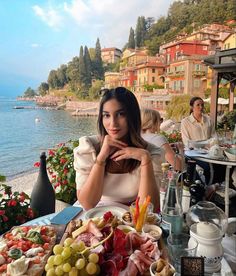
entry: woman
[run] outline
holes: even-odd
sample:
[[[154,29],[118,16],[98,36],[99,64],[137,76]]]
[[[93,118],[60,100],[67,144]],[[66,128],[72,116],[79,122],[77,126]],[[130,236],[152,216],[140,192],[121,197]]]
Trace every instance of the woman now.
[[[204,101],[199,97],[193,97],[190,101],[190,115],[182,120],[181,123],[181,133],[183,142],[186,147],[190,146],[189,145],[189,141],[194,140],[192,141],[205,140],[210,139],[215,134],[215,130],[213,125],[210,119],[210,117],[204,114]]]
[[[123,87],[119,87],[114,89],[106,89],[101,99],[98,118],[98,124],[99,136],[83,137],[80,140],[80,145],[74,151],[74,165],[76,172],[77,194],[78,201],[86,210],[95,207],[101,201],[112,201],[130,204],[138,195],[142,203],[147,195],[150,195],[155,208],[159,208],[159,182],[158,175],[161,175],[160,162],[161,164],[161,153],[160,149],[144,141],[140,135],[141,129],[141,121],[139,105],[135,97],[132,92]]]
[[[160,130],[160,126],[162,121],[162,119],[159,112],[155,110],[151,109],[142,109],[141,113],[142,127],[142,137],[147,141],[155,145],[164,149],[166,161],[171,164],[174,168],[176,170],[182,170],[182,159],[180,156],[176,155],[167,140],[163,135],[159,134]]]
[[[181,121],[181,132],[182,138],[184,145],[188,148],[191,144],[191,140],[196,141],[202,140],[206,140],[212,138],[215,134],[215,130],[213,125],[210,119],[210,117],[204,114],[204,101],[199,97],[193,97],[190,101],[190,115]],[[225,167],[220,165],[215,165],[214,163],[213,167],[214,171],[214,175],[213,182],[219,182],[224,181],[225,173]],[[210,168],[208,163],[200,161],[197,161],[197,164],[204,169],[204,173],[207,185],[210,181]]]

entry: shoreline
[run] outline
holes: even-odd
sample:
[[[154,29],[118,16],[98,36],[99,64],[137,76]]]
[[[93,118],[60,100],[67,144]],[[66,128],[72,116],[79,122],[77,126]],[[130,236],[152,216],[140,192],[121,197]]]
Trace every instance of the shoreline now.
[[[22,191],[29,195],[30,196],[34,185],[36,182],[38,175],[38,171],[33,171],[29,172],[24,172],[13,177],[8,178],[7,176],[6,182],[3,182],[3,184],[6,184],[12,187],[12,191],[15,192],[15,191],[22,192]]]

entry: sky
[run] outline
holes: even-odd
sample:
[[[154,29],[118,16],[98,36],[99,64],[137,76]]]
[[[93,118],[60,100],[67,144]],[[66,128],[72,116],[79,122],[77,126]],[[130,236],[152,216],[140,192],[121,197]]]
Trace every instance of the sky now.
[[[50,71],[59,68],[61,64],[67,64],[74,57],[79,55],[80,46],[95,47],[97,38],[100,39],[101,48],[108,47],[116,47],[122,49],[128,39],[130,27],[135,28],[138,16],[153,17],[157,20],[161,16],[166,16],[170,5],[174,0],[107,0],[0,0],[0,96],[13,96],[22,95],[28,87],[37,89],[41,82],[46,82]]]

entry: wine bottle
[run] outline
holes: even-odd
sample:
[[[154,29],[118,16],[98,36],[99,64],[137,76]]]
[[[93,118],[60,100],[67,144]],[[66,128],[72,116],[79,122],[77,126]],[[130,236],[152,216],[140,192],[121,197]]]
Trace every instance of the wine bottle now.
[[[166,192],[168,185],[168,181],[169,183],[168,177],[169,163],[163,163],[161,164],[162,172],[162,177],[160,185],[160,209],[162,212],[164,200]]]
[[[176,185],[177,181],[177,174],[176,172],[172,172],[172,176],[170,176],[168,188],[166,192],[163,209],[162,214],[162,228],[167,232],[171,233],[178,234],[182,232],[183,224],[183,212],[181,204],[182,187],[180,185]]]
[[[182,208],[184,213],[188,213],[187,212],[190,206],[191,197],[190,190],[189,192],[190,186],[194,183],[196,176],[196,161],[192,160],[188,160],[187,163],[186,173],[183,184],[182,199]]]
[[[38,214],[38,216],[41,216],[56,212],[55,211],[55,192],[50,181],[47,173],[46,164],[46,156],[45,152],[42,152],[40,156],[40,167],[38,177],[36,182],[34,185],[31,195],[31,200],[30,205]]]

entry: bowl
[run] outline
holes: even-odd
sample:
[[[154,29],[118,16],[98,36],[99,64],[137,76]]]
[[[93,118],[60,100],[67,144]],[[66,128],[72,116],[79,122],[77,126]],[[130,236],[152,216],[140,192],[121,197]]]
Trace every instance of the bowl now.
[[[230,161],[236,161],[236,148],[228,148],[224,150],[224,152],[227,157]]]
[[[151,224],[145,224],[142,229],[142,233],[146,233],[153,237],[155,240],[159,240],[162,235],[162,230],[159,226]]]
[[[131,213],[129,211],[125,212],[122,216],[122,220],[123,224],[131,226],[133,226],[132,217]]]
[[[163,273],[160,275],[174,275],[175,273],[175,268],[165,260],[161,258],[151,264],[149,269],[150,273],[151,276],[155,276],[157,272],[158,273]]]
[[[120,225],[116,227],[121,230],[126,234],[132,231],[136,231],[135,232],[137,231],[132,227],[128,225]]]

